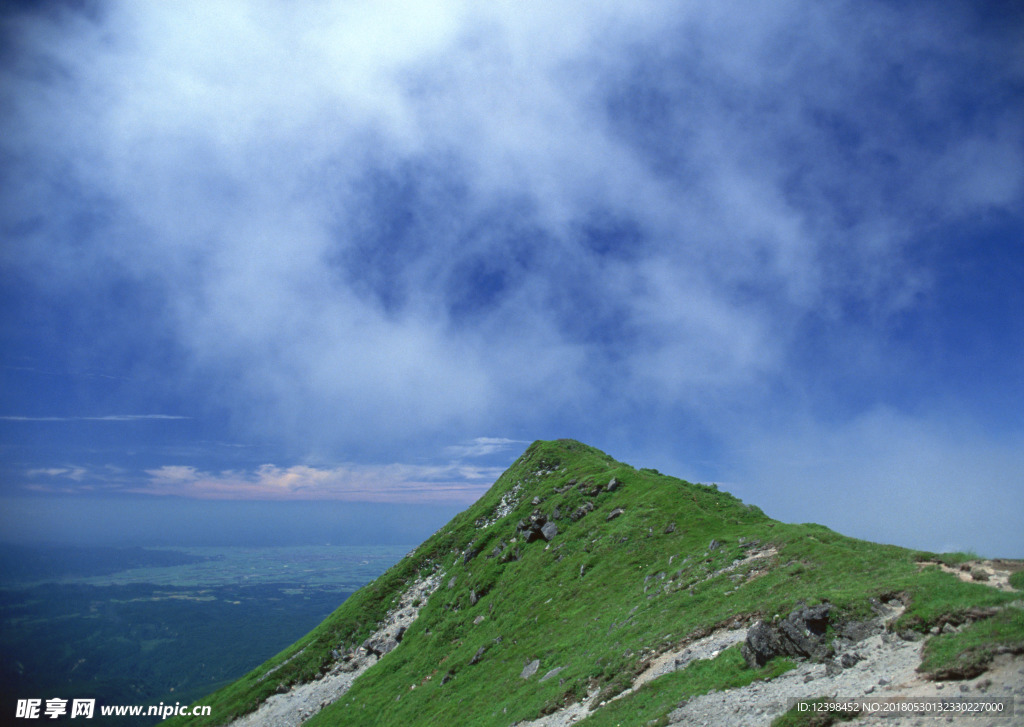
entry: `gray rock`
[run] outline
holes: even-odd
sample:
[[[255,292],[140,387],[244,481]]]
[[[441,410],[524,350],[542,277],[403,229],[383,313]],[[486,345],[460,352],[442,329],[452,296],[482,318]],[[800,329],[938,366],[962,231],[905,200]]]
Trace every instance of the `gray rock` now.
[[[829,603],[795,610],[779,623],[772,626],[761,620],[749,630],[746,641],[740,649],[749,666],[759,668],[772,658],[781,655],[797,657],[807,657],[821,661],[830,651],[824,639],[832,607]]]
[[[550,542],[558,533],[558,528],[556,524],[549,521],[542,526],[541,530],[541,534],[545,540]]]
[[[616,508],[606,517],[606,521],[612,520],[618,517],[626,511],[622,508]]]
[[[539,667],[539,660],[535,659],[524,667],[520,675],[521,679],[528,679],[532,676],[538,671]]]
[[[594,509],[594,504],[588,501],[576,509],[570,516],[573,521],[577,521],[579,520]]]
[[[487,647],[481,646],[469,662],[469,665],[474,665],[478,663],[482,659]]]
[[[670,534],[676,531],[676,522],[670,522],[664,530],[664,534]]]
[[[611,492],[617,489],[621,484],[616,478],[612,478],[608,483],[605,488],[606,492]]]
[[[708,552],[716,550],[724,545],[725,543],[714,538],[710,543],[708,547]]]
[[[566,668],[562,666],[553,669],[548,672],[539,679],[540,682],[543,682],[555,676]]]
[[[839,660],[842,668],[846,669],[850,668],[859,662],[864,660],[863,656],[856,652],[850,652],[842,655]]]
[[[363,647],[369,652],[379,657],[381,657],[393,650],[398,646],[399,640],[387,636],[374,639],[368,639],[363,643]]]

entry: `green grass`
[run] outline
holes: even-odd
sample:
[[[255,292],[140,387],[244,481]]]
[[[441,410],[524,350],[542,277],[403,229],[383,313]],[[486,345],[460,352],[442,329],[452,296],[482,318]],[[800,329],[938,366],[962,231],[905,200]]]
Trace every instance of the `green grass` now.
[[[1024,589],[1024,570],[1020,570],[1010,575],[1009,580],[1009,585],[1019,591]]]
[[[617,727],[621,725],[667,725],[667,715],[691,697],[711,692],[745,686],[754,681],[770,679],[796,667],[795,663],[788,659],[775,659],[760,669],[749,669],[740,653],[740,649],[738,645],[725,650],[714,659],[693,662],[684,669],[667,674],[647,683],[638,690],[607,704],[580,722],[581,727]]]
[[[475,505],[466,510],[375,582],[355,594],[308,636],[232,685],[199,702],[213,706],[213,717],[194,724],[217,724],[252,709],[275,690],[312,679],[334,661],[331,652],[359,645],[417,576],[438,567],[445,573],[440,589],[430,597],[398,648],[367,671],[344,697],[310,720],[309,725],[506,725],[554,711],[598,688],[604,701],[627,688],[652,654],[683,643],[688,637],[731,622],[785,614],[802,604],[830,601],[841,618],[870,618],[869,598],[900,596],[910,604],[898,627],[925,632],[945,615],[977,606],[1000,605],[1016,597],[918,564],[937,556],[845,537],[822,526],[782,524],[713,486],[693,484],[649,470],[637,470],[577,441],[535,442]],[[558,508],[558,536],[526,544],[515,526],[537,508],[549,516]],[[674,688],[676,677],[627,698],[655,715]],[[512,513],[486,527],[504,495],[518,486],[518,504]],[[524,664],[538,658],[540,671],[528,681],[519,677]],[[777,554],[744,564],[744,555],[771,546]],[[594,509],[576,522],[566,515],[589,502]],[[502,552],[520,551],[520,560],[487,557],[496,547]],[[611,493],[604,487],[613,477],[622,484]],[[487,650],[477,664],[468,663],[482,646]],[[626,511],[610,522],[606,517],[617,507]],[[557,676],[541,682],[542,675],[561,667]],[[466,551],[480,551],[467,562]],[[471,605],[471,589],[480,599]]]
[[[1001,645],[1019,653],[1024,652],[1024,611],[1018,608],[1006,608],[991,618],[975,622],[959,633],[942,635],[932,638],[926,643],[919,671],[934,679],[968,679],[981,674],[994,657],[995,649]]]

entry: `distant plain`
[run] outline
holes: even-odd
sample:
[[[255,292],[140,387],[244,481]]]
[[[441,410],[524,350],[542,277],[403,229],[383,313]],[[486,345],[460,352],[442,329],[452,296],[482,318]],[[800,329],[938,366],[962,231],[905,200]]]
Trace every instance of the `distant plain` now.
[[[17,698],[95,698],[98,704],[144,704],[194,700],[243,674],[301,637],[341,604],[354,591],[380,574],[410,550],[405,546],[318,546],[276,547],[93,548],[0,546],[0,680],[4,714],[13,714]]]

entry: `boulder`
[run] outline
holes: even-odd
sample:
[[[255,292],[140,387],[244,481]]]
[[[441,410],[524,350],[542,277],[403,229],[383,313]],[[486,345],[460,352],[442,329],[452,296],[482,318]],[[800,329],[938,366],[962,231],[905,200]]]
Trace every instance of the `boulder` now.
[[[616,508],[606,517],[606,521],[610,521],[618,517],[626,511],[622,508]]]
[[[556,524],[550,521],[542,526],[541,533],[544,539],[550,542],[558,533],[558,529]]]
[[[795,657],[805,657],[820,661],[830,653],[825,637],[832,607],[829,603],[797,609],[792,612],[780,623],[771,625],[761,620],[748,630],[747,638],[740,651],[751,668],[759,668],[773,657],[783,655]]]
[[[594,504],[588,501],[576,509],[570,516],[573,521],[577,521],[579,520],[594,509]]]
[[[521,679],[528,679],[532,676],[538,671],[539,667],[539,660],[535,659],[526,665],[523,669],[520,675]]]
[[[487,647],[481,646],[470,660],[468,665],[474,665],[478,663],[482,659]]]
[[[621,484],[616,478],[612,478],[607,484],[605,488],[606,492],[611,492],[617,489]]]

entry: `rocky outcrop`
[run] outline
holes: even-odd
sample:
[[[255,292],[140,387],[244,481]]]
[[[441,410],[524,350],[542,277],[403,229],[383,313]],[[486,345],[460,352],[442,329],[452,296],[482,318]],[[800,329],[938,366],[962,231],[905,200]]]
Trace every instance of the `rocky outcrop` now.
[[[806,657],[816,660],[822,660],[830,654],[830,648],[826,641],[826,632],[832,607],[829,603],[794,610],[781,622],[770,624],[762,620],[749,629],[746,640],[741,648],[745,660],[751,668],[759,668],[776,656]]]
[[[527,543],[533,542],[540,539],[550,542],[558,533],[558,526],[539,510],[535,510],[528,518],[520,520],[517,526],[517,531],[521,533]]]

